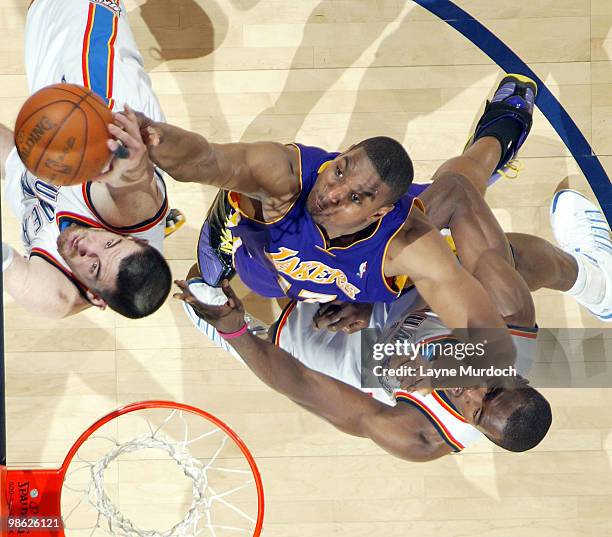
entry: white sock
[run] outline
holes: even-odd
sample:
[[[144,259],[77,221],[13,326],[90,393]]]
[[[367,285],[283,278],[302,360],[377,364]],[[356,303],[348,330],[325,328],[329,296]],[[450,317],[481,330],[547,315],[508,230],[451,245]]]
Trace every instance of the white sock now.
[[[585,254],[574,252],[568,252],[576,261],[578,265],[578,275],[576,281],[570,290],[565,293],[574,297],[577,301],[586,306],[595,306],[601,303],[604,298],[606,289],[606,279],[601,267],[590,259]]]
[[[6,243],[2,242],[2,271],[4,272],[11,264],[14,258],[14,252],[13,248]]]

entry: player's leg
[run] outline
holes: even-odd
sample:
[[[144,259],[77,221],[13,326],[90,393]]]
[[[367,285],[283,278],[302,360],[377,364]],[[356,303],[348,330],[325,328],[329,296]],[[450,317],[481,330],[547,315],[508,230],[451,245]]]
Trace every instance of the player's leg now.
[[[487,187],[487,183],[492,175],[495,171],[502,154],[500,144],[496,138],[488,136],[476,141],[461,155],[447,161],[437,170],[432,179],[435,182],[446,175],[451,174],[458,174],[468,178],[477,189],[480,195],[484,195]]]
[[[531,235],[519,233],[506,233],[513,250],[516,267],[532,292],[542,288],[552,289],[564,292],[569,290],[576,281],[578,274],[578,264],[575,258],[544,239]]]
[[[491,101],[487,105],[463,154],[444,163],[432,178],[435,180],[445,173],[457,173],[469,178],[483,195],[487,187],[501,177],[505,169],[516,156],[518,151],[524,142],[531,128],[533,111],[537,89],[535,83],[524,76],[511,74],[505,77],[499,85]]]

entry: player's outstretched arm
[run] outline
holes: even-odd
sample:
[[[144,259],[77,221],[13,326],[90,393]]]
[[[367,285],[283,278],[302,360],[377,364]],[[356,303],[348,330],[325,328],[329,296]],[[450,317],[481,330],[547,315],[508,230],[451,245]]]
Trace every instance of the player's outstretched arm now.
[[[13,250],[8,244],[2,242],[3,258],[3,283],[5,291],[19,304],[31,312],[41,317],[59,319],[78,313],[90,306],[81,295],[75,285],[70,282],[67,277],[56,268],[40,258],[35,257],[26,259]]]
[[[423,298],[447,327],[451,328],[459,339],[468,343],[482,343],[483,338],[487,339],[487,357],[494,358],[496,367],[503,367],[514,364],[516,352],[506,326],[487,293],[479,282],[466,270],[459,263],[444,239],[421,211],[413,209],[404,227],[390,245],[384,268],[386,276],[392,276],[405,274],[409,275]]]
[[[252,371],[269,386],[347,434],[371,439],[386,451],[402,459],[418,462],[429,461],[450,453],[450,448],[425,430],[427,425],[415,409],[403,406],[389,407],[351,386],[305,366],[284,350],[247,332],[243,336],[232,341],[232,345]]]
[[[347,434],[370,438],[387,451],[403,459],[415,461],[425,461],[437,458],[450,452],[450,448],[435,435],[429,434],[427,420],[420,415],[418,411],[408,407],[390,407],[379,402],[351,386],[306,367],[284,350],[245,331],[241,336],[231,339],[230,343],[251,370],[267,385],[330,423]],[[177,282],[182,291],[176,297],[186,301],[193,306],[196,313],[221,332],[237,332],[244,324],[244,308],[229,286],[223,286],[229,302],[222,306],[212,306],[201,303],[191,294],[185,282]]]
[[[216,144],[197,134],[166,123],[155,122],[141,114],[137,114],[143,136],[153,162],[177,181],[199,183],[238,192],[261,201],[267,201],[270,197],[280,199],[295,194],[299,187],[297,170],[299,165],[297,155],[293,149],[278,143],[268,142]]]
[[[127,105],[123,112],[114,114],[115,124],[109,125],[108,130],[115,138],[107,142],[110,151],[116,152],[119,148],[119,140],[127,153],[127,158],[114,157],[110,164],[110,169],[103,174],[92,179],[91,196],[96,210],[105,221],[116,227],[124,227],[138,224],[156,214],[164,202],[164,194],[158,185],[153,166],[142,138],[135,113]]]

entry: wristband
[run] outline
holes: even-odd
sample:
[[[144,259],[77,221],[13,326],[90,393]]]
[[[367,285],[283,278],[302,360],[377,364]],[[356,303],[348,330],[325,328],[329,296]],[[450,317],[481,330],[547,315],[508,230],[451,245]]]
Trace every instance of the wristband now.
[[[224,332],[217,330],[218,334],[224,339],[228,340],[237,338],[241,336],[247,331],[248,327],[246,323],[246,321],[239,330],[232,332]]]

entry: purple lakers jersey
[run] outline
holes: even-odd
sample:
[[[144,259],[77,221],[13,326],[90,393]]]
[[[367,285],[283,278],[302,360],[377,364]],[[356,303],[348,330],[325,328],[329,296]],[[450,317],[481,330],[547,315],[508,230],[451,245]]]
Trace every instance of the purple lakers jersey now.
[[[262,222],[246,216],[239,208],[239,195],[231,192],[228,199],[234,210],[229,225],[234,240],[234,265],[241,279],[252,290],[265,297],[287,297],[298,300],[323,303],[335,300],[363,302],[389,302],[395,299],[401,289],[397,288],[395,281],[385,278],[383,271],[383,261],[388,245],[396,233],[403,225],[415,200],[414,195],[410,193],[401,198],[392,210],[379,220],[368,236],[344,247],[329,247],[322,232],[306,209],[307,198],[316,181],[322,165],[334,159],[339,153],[329,153],[319,148],[295,144],[300,156],[301,170],[300,182],[301,188],[299,196],[293,205],[282,217],[270,222]]]

